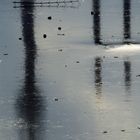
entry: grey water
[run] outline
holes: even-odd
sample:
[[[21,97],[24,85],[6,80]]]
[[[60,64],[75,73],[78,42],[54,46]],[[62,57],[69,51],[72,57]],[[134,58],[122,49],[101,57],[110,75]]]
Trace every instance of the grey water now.
[[[121,140],[137,140],[140,136],[140,115],[139,106],[140,62],[139,48],[140,36],[140,13],[139,9],[140,3],[138,0],[82,0],[71,3],[67,2],[59,4],[43,5],[36,5],[40,0],[30,0],[30,4],[26,0],[16,1],[16,7],[14,1],[6,0],[0,2],[0,94],[0,138],[4,140],[86,140],[106,140],[110,139]],[[47,1],[43,0],[42,3]]]

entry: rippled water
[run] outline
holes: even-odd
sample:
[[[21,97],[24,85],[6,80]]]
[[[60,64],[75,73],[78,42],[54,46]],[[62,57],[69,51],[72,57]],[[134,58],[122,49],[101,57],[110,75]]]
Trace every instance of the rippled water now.
[[[138,0],[127,0],[122,1],[110,0],[93,0],[68,2],[57,4],[59,3],[44,5],[45,0],[38,6],[38,1],[30,0],[30,3],[24,0],[18,1],[22,3],[12,3],[16,1],[5,0],[0,3],[0,15],[1,19],[0,24],[0,93],[0,137],[4,140],[58,140],[121,140],[138,140],[140,132],[139,90],[140,78],[140,74],[139,70],[140,66],[139,60],[140,58],[139,53],[140,47],[139,43],[140,37],[140,29],[139,25],[140,17],[139,8],[140,4]]]

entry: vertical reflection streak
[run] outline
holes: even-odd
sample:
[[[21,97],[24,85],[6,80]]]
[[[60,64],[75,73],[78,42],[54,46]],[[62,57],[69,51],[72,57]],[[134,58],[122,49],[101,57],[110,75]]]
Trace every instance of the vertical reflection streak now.
[[[95,76],[94,75],[95,79],[95,83],[96,95],[100,98],[101,97],[102,89],[102,66],[101,62],[102,64],[102,59],[100,57],[96,57],[98,58],[95,58],[95,63],[94,68],[95,68],[94,72]]]
[[[125,87],[127,92],[129,93],[131,88],[131,62],[129,61],[124,61],[124,73]]]
[[[101,28],[101,27],[100,23],[101,25],[100,20],[100,0],[93,0],[93,4],[94,18],[92,19],[94,19],[93,23],[94,21],[94,26],[93,33],[94,31],[94,36],[95,40],[94,38],[95,44],[101,44],[101,40],[100,36],[101,32],[100,34],[101,30],[100,32]]]
[[[124,43],[128,43],[127,42],[129,43],[129,41],[126,41],[130,39],[131,39],[131,0],[124,0],[124,10],[123,14],[124,18],[124,40],[126,40]]]
[[[35,84],[37,84],[35,71],[36,69],[35,65],[36,63],[37,52],[37,48],[34,35],[34,6],[30,7],[21,8],[21,12],[22,30],[23,40],[25,48],[25,59],[24,68],[25,66],[24,72],[25,70],[24,78],[24,82],[22,87],[21,92],[17,100],[17,110],[18,118],[20,118],[22,119],[24,123],[24,127],[21,133],[22,133],[21,139],[26,140],[36,140],[40,139],[39,136],[40,136],[39,131],[41,127],[41,122],[43,102],[38,86]],[[33,3],[34,3],[34,0],[29,0]],[[20,0],[23,2],[26,0]]]

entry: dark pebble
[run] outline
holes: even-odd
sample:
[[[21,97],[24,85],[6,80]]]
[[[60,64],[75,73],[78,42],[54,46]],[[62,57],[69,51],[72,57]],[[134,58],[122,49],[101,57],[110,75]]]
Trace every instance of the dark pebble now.
[[[19,38],[19,40],[22,40],[22,38]]]
[[[58,98],[53,99],[56,101],[58,101]]]
[[[6,55],[8,55],[8,53],[3,54]]]
[[[118,58],[118,56],[114,56],[114,58]]]
[[[95,12],[91,11],[91,15],[95,14],[93,13]]]
[[[125,130],[121,130],[121,132],[125,132]]]
[[[65,36],[65,34],[56,34],[59,36]]]
[[[63,28],[59,27],[58,26],[58,30],[61,30]]]
[[[49,15],[48,20],[51,20],[53,18],[50,16]]]
[[[81,63],[78,61],[76,61],[76,63]]]
[[[107,131],[103,131],[104,134],[109,133]]]
[[[48,36],[45,34],[44,33],[43,38],[46,38]]]
[[[62,52],[64,50],[61,49],[57,50]]]

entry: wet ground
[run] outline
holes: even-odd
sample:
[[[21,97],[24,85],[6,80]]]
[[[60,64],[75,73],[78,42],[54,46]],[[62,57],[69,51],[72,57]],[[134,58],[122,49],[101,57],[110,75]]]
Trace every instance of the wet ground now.
[[[23,0],[18,3],[14,3],[10,0],[0,1],[0,80],[0,138],[4,140],[87,140],[138,140],[140,137],[140,119],[139,102],[140,96],[139,92],[140,78],[140,47],[139,43],[140,37],[140,16],[139,8],[140,4],[138,0],[104,0],[100,1],[94,0],[85,0],[61,3],[44,3],[47,1],[39,1],[30,0],[30,4]]]

